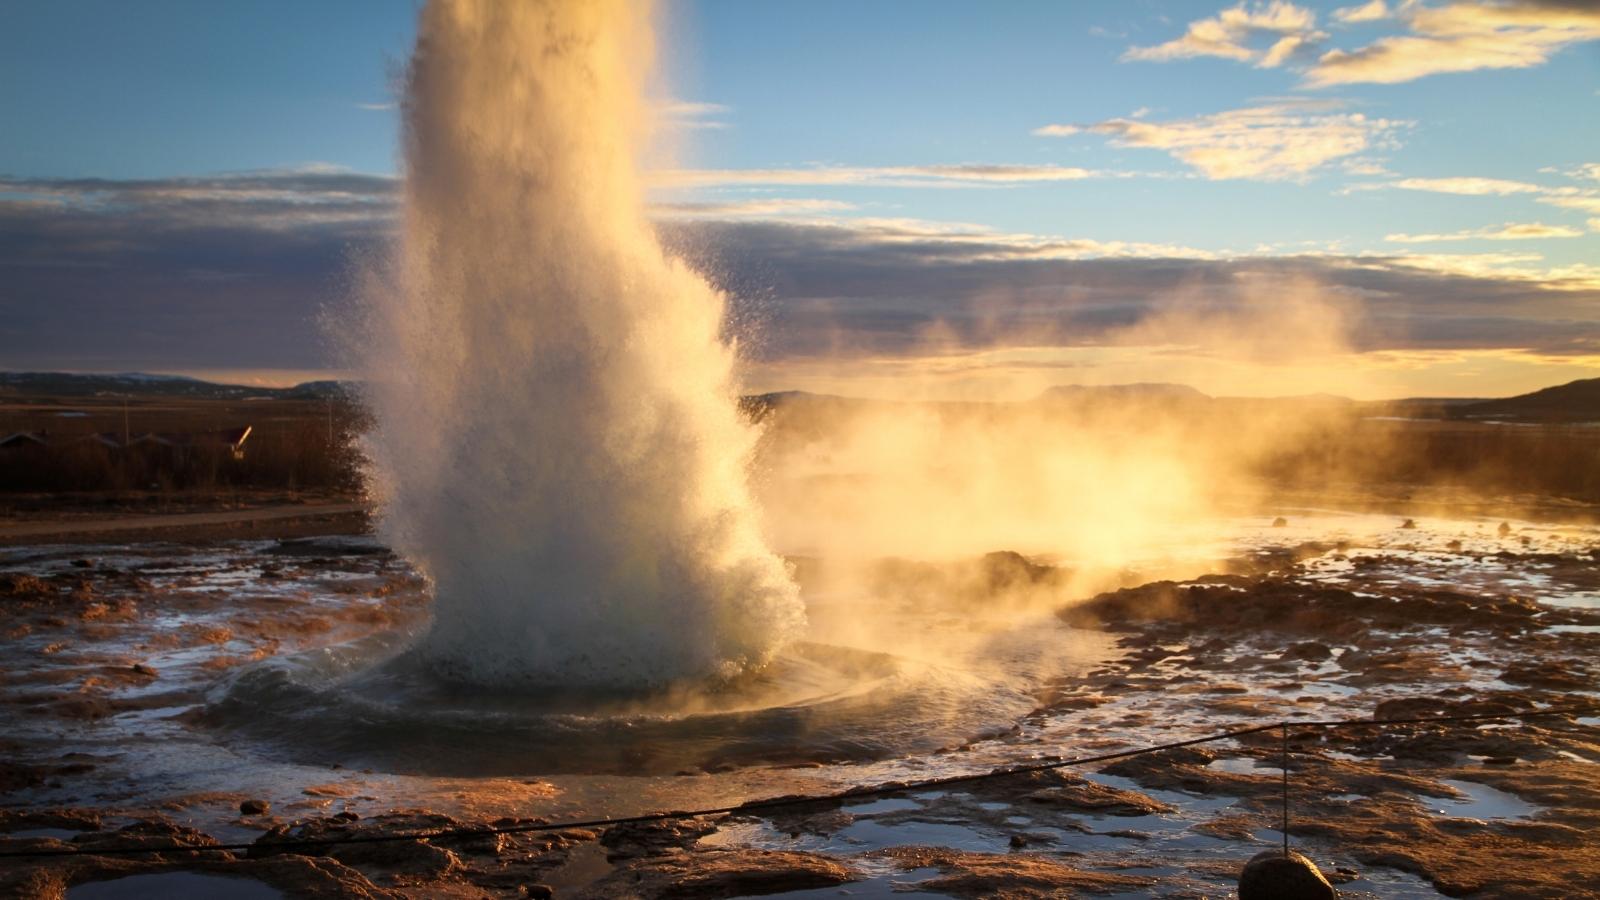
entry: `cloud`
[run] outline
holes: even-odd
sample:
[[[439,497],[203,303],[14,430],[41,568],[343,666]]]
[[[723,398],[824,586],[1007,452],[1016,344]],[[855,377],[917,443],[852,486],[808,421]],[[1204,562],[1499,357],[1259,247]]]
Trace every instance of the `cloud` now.
[[[1577,210],[1583,212],[1600,214],[1600,193],[1594,192],[1585,192],[1578,194],[1560,194],[1554,193],[1538,198],[1538,202],[1563,208]]]
[[[1386,241],[1398,243],[1423,243],[1474,240],[1520,240],[1554,238],[1569,238],[1582,236],[1582,231],[1564,226],[1553,226],[1537,222],[1533,223],[1508,223],[1504,225],[1446,233],[1422,234],[1391,233],[1385,237]]]
[[[1311,279],[1360,310],[1357,349],[1400,352],[1492,348],[1557,356],[1600,351],[1600,270],[1585,265],[1549,267],[1537,254],[1224,255],[1107,235],[1058,236],[1000,232],[977,225],[882,218],[842,218],[834,200],[752,198],[748,203],[678,205],[657,222],[669,247],[692,258],[732,293],[742,348],[767,361],[920,354],[930,328],[944,334],[952,347],[1023,345],[1092,346],[1162,313],[1177,295],[1226,311],[1251,296]],[[9,180],[0,189],[0,359],[13,368],[142,369],[308,369],[340,366],[325,348],[316,323],[325,306],[343,302],[351,259],[376,251],[393,232],[396,179],[310,167],[297,170],[161,180]]]
[[[670,100],[659,105],[656,110],[663,124],[670,128],[694,130],[718,130],[728,128],[728,123],[722,118],[732,111],[730,107],[714,103],[696,101]]]
[[[1346,7],[1335,9],[1332,15],[1336,21],[1347,24],[1356,24],[1383,20],[1391,16],[1385,0],[1370,0],[1370,2],[1357,6]]]
[[[399,182],[391,177],[365,174],[313,163],[304,167],[185,178],[117,180],[88,178],[76,179],[0,179],[0,195],[13,195],[13,202],[50,205],[88,212],[100,211],[117,215],[125,221],[144,221],[154,228],[223,228],[280,229],[332,222],[368,223],[389,217]]]
[[[1567,292],[1590,294],[1600,290],[1600,266],[1581,264],[1553,267],[1543,266],[1544,258],[1538,253],[1480,253],[1476,254],[1413,254],[1381,258],[1384,265],[1401,265],[1447,275],[1533,284],[1546,291]],[[1352,259],[1353,264],[1363,264],[1363,256]]]
[[[1316,17],[1314,12],[1284,0],[1270,0],[1270,2],[1241,3],[1221,11],[1217,15],[1192,22],[1180,37],[1158,45],[1129,48],[1122,56],[1122,61],[1147,61],[1160,62],[1206,56],[1251,63],[1262,68],[1276,67],[1327,38],[1326,34],[1315,29]],[[1251,46],[1252,40],[1263,36],[1270,38],[1270,44],[1264,47]]]
[[[782,185],[791,186],[954,187],[997,186],[1031,183],[1069,181],[1102,177],[1119,177],[1128,173],[1108,173],[1077,167],[1043,165],[960,164],[944,165],[869,167],[821,166],[798,168],[711,170],[674,170],[652,175],[652,182],[660,187],[681,188]]]
[[[1551,56],[1569,45],[1600,39],[1600,6],[1581,0],[1458,0],[1436,7],[1413,1],[1402,4],[1396,14],[1408,25],[1409,34],[1381,38],[1370,45],[1351,51],[1335,49],[1324,53],[1306,72],[1306,85],[1313,88],[1356,83],[1400,83],[1432,75],[1488,69],[1525,68],[1543,65]]]
[[[1538,254],[1405,254],[1244,256],[1168,255],[1159,247],[926,227],[903,228],[887,223],[750,222],[666,223],[668,238],[714,249],[706,270],[714,272],[740,305],[741,320],[761,323],[751,346],[761,359],[889,357],[927,352],[927,334],[937,333],[950,352],[990,346],[1092,346],[1162,313],[1179,294],[1207,309],[1228,310],[1249,297],[1310,279],[1353,307],[1364,328],[1354,337],[1359,350],[1514,348],[1555,355],[1570,354],[1579,344],[1600,353],[1600,327],[1591,310],[1600,299],[1600,272],[1590,267],[1547,268]]]
[[[1381,185],[1409,190],[1465,195],[1505,195],[1527,193],[1539,193],[1546,189],[1538,185],[1510,180],[1478,177],[1445,177],[1441,178],[1407,178]]]
[[[1392,181],[1356,184],[1345,187],[1344,192],[1392,188],[1472,196],[1536,195],[1533,199],[1542,204],[1589,213],[1600,213],[1600,190],[1573,186],[1551,187],[1516,180],[1476,177],[1445,177],[1441,178],[1409,178]],[[1567,173],[1573,177],[1586,177],[1591,167],[1585,166]]]
[[[1117,145],[1165,150],[1209,179],[1239,179],[1278,180],[1304,178],[1328,163],[1395,143],[1395,133],[1410,124],[1402,121],[1368,117],[1360,113],[1334,112],[1339,104],[1283,101],[1275,103],[1167,122],[1128,118],[1113,119],[1085,126],[1052,125],[1035,130],[1035,134],[1068,134],[1086,131],[1111,136]]]
[[[395,179],[312,166],[298,169],[203,177],[115,181],[99,179],[12,179],[0,181],[0,238],[0,356],[12,367],[95,368],[315,369],[328,365],[315,321],[323,305],[337,299],[350,255],[378,246],[391,227],[398,185]]]
[[[360,109],[370,111],[385,111],[396,110],[398,107],[398,103],[393,101],[378,103],[356,103],[355,106]]]
[[[1471,175],[1459,178],[1407,178],[1346,186],[1341,192],[1364,191],[1381,191],[1390,187],[1397,187],[1403,191],[1428,191],[1437,194],[1457,194],[1469,197],[1506,197],[1510,195],[1533,195],[1533,199],[1548,206],[1600,216],[1600,189],[1574,186],[1550,187],[1502,178],[1476,178]],[[1581,179],[1591,178],[1597,168],[1592,162],[1562,174]],[[1436,237],[1441,240],[1457,240],[1459,235],[1419,235],[1419,237]],[[1569,235],[1546,234],[1533,237],[1577,237],[1575,232]],[[1509,240],[1513,237],[1502,237],[1497,240]],[[1491,237],[1479,233],[1476,237]],[[1390,235],[1389,240],[1395,240],[1395,235]],[[1538,171],[1555,171],[1547,168]]]
[[[756,217],[761,218],[796,215],[814,215],[854,210],[856,205],[842,201],[800,198],[765,198],[752,200],[720,202],[685,202],[653,204],[650,209],[654,215],[678,218],[711,218],[722,219]]]

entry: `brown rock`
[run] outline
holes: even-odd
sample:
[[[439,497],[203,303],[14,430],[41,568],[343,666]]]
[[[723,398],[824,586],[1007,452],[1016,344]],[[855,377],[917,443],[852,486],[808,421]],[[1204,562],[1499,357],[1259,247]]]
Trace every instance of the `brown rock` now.
[[[933,892],[961,898],[1006,898],[1010,900],[1037,900],[1077,896],[1077,892],[1100,893],[1125,892],[1150,886],[1153,882],[1146,878],[1079,869],[1060,861],[1032,853],[989,854],[964,852],[942,848],[912,847],[894,847],[868,854],[892,860],[902,869],[937,867],[942,875],[918,883],[918,892]]]
[[[744,849],[694,852],[676,849],[658,855],[636,858],[575,894],[582,898],[656,898],[660,900],[714,900],[830,887],[850,882],[857,876],[849,869],[822,855],[800,852]]]
[[[1309,859],[1292,851],[1286,857],[1281,850],[1270,850],[1258,854],[1247,863],[1241,872],[1238,891],[1239,900],[1331,900],[1339,895],[1336,890]]]
[[[1287,659],[1306,660],[1310,661],[1328,659],[1332,654],[1331,649],[1325,644],[1315,641],[1306,641],[1290,645],[1284,652],[1283,656]]]

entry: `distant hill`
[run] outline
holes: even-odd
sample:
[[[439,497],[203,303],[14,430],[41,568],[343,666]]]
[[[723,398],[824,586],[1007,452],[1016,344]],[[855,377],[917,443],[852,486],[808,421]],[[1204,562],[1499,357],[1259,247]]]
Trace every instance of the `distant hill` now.
[[[1600,422],[1600,378],[1577,380],[1566,384],[1508,398],[1473,402],[1450,407],[1446,412],[1450,418],[1484,419],[1535,422]]]
[[[1331,395],[1263,398],[1214,398],[1186,384],[1146,383],[1115,385],[1064,385],[1051,387],[1027,403],[1081,407],[1106,407],[1135,402],[1201,414],[1208,409],[1267,410],[1291,403],[1300,409],[1308,406],[1347,407],[1362,414],[1425,419],[1486,420],[1521,422],[1600,422],[1600,378],[1585,379],[1505,399],[1418,398],[1359,402]],[[138,373],[94,374],[34,372],[0,372],[0,396],[57,397],[174,397],[227,400],[270,399],[320,400],[350,398],[359,385],[352,381],[318,380],[283,388],[220,384],[185,376]],[[894,406],[896,402],[792,391],[745,396],[740,406],[757,420],[779,408],[804,409],[818,414],[839,413]],[[977,402],[945,402],[936,405],[949,409],[985,406]]]
[[[1182,403],[1207,401],[1213,398],[1190,386],[1171,383],[1134,383],[1118,385],[1062,385],[1049,388],[1038,399],[1044,401],[1149,401]]]
[[[337,381],[316,381],[283,388],[220,384],[185,376],[137,373],[96,374],[36,372],[0,372],[0,395],[71,398],[76,397],[172,397],[231,400],[252,399],[319,399],[343,397],[352,385]]]

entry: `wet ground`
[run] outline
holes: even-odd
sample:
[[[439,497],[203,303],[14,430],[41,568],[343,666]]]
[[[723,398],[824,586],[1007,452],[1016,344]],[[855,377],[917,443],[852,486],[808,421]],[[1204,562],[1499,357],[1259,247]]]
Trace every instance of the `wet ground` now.
[[[1346,515],[1325,510],[1283,510],[1281,525],[1268,516],[1217,523],[1206,546],[1118,574],[1121,589],[1081,598],[1073,560],[999,554],[958,562],[877,561],[843,581],[823,561],[796,559],[814,622],[812,638],[762,683],[633,698],[490,698],[442,692],[403,666],[406,640],[427,624],[426,584],[367,537],[193,544],[51,545],[0,549],[0,850],[256,842],[250,853],[169,852],[157,858],[88,856],[0,867],[0,888],[41,896],[510,896],[543,884],[560,896],[884,896],[910,891],[957,896],[1227,896],[1243,860],[1279,843],[1285,757],[1278,732],[1093,766],[774,812],[644,826],[349,846],[311,855],[273,850],[284,838],[382,834],[460,824],[565,820],[708,806],[1111,752],[1269,721],[1498,713],[1600,701],[1600,531],[1517,522]],[[1451,725],[1290,729],[1290,838],[1351,896],[1599,896],[1600,717],[1569,716]]]

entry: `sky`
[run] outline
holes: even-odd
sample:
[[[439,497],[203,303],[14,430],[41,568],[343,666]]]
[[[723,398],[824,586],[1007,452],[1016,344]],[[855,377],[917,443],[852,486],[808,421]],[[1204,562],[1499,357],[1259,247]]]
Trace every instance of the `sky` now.
[[[808,389],[860,395],[1021,398],[1064,383],[1186,382],[1218,395],[1329,393],[1351,396],[1502,396],[1600,373],[1600,4],[1590,0],[1429,0],[1422,2],[757,3],[701,0],[663,4],[651,210],[664,240],[729,292],[749,390]],[[62,2],[5,4],[0,19],[0,370],[155,371],[281,384],[342,371],[321,323],[349,297],[352,266],[391,237],[400,169],[397,88],[415,33],[413,2]]]

